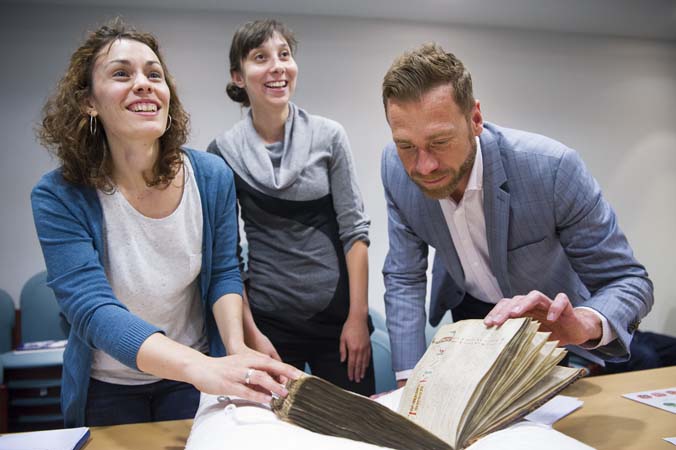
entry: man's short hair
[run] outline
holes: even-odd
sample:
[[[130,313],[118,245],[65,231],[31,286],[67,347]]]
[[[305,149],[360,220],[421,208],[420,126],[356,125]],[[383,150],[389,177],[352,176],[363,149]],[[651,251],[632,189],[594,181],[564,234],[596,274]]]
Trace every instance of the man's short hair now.
[[[427,43],[414,50],[405,53],[395,60],[384,77],[382,89],[383,102],[386,112],[388,99],[394,99],[402,101],[413,101],[418,100],[429,90],[438,86],[451,83],[453,90],[453,96],[456,103],[464,114],[469,114],[476,103],[473,96],[471,75],[462,62],[454,54],[445,52],[437,43]]]

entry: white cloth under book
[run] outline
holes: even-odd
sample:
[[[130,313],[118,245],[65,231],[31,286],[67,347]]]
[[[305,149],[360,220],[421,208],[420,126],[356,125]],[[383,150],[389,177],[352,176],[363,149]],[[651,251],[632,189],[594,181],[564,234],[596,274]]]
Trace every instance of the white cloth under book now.
[[[200,403],[185,450],[222,450],[238,448],[253,450],[368,450],[383,449],[381,447],[341,438],[322,435],[279,421],[271,411],[259,407],[227,405],[218,401],[216,396],[202,394]],[[544,448],[554,448],[558,450],[592,450],[594,449],[545,425],[527,422],[521,422],[506,429],[492,434],[478,441],[466,450],[540,450]],[[399,389],[376,400],[391,409],[396,410],[401,393]]]

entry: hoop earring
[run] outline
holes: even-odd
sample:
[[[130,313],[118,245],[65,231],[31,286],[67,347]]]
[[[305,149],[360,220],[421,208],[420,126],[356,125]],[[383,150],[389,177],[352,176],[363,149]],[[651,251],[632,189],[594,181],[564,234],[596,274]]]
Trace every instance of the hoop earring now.
[[[98,124],[97,117],[93,115],[89,115],[89,131],[91,135],[95,135],[97,131],[97,126]]]
[[[168,124],[165,130],[165,132],[169,130],[171,128],[172,124],[172,119],[171,115],[168,115]]]

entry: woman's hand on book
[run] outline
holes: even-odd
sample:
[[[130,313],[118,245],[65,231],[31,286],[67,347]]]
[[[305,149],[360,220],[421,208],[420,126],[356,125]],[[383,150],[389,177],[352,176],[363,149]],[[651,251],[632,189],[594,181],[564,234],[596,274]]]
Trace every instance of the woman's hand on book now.
[[[500,300],[483,321],[488,326],[499,326],[509,318],[524,317],[531,317],[539,321],[541,330],[551,332],[550,340],[558,340],[561,346],[570,344],[578,345],[591,341],[599,340],[602,335],[602,328],[600,320],[595,314],[587,310],[574,308],[566,294],[560,293],[552,300],[544,294],[538,291],[532,291],[528,294]]]
[[[228,355],[243,355],[247,354],[260,357],[269,357],[278,361],[283,362],[277,352],[275,348],[266,336],[259,332],[258,335],[258,340],[252,341],[253,346],[249,346],[249,340],[237,348],[228,350]],[[275,379],[281,384],[286,384],[289,379],[283,376],[280,376]]]
[[[206,357],[198,367],[193,367],[193,374],[190,378],[190,382],[201,392],[217,395],[231,395],[262,403],[269,403],[273,395],[283,397],[288,394],[287,389],[277,380],[282,379],[296,379],[302,376],[302,372],[294,367],[275,360],[266,355],[251,350],[241,354],[230,355],[225,357]]]

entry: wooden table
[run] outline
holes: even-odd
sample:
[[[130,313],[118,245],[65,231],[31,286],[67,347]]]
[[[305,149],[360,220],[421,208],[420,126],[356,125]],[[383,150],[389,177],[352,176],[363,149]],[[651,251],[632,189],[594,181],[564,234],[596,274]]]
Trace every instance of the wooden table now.
[[[90,439],[81,450],[183,450],[190,432],[192,420],[171,421],[111,426],[105,427],[92,427]]]
[[[556,429],[599,450],[676,450],[675,446],[663,440],[664,437],[676,437],[676,415],[668,412],[621,397],[621,394],[676,386],[676,366],[667,368],[613,375],[583,378],[562,393],[585,401],[582,408],[555,424]],[[176,421],[91,428],[91,438],[83,450],[119,450],[138,449],[179,450],[184,448],[192,424],[191,420]]]
[[[672,387],[676,386],[676,366],[665,368],[586,378],[581,379],[565,390],[562,394],[576,397],[585,402],[583,407],[555,424],[554,428],[599,450],[676,450],[676,446],[663,440],[666,437],[676,437],[676,414],[672,413],[621,397],[622,394]]]

